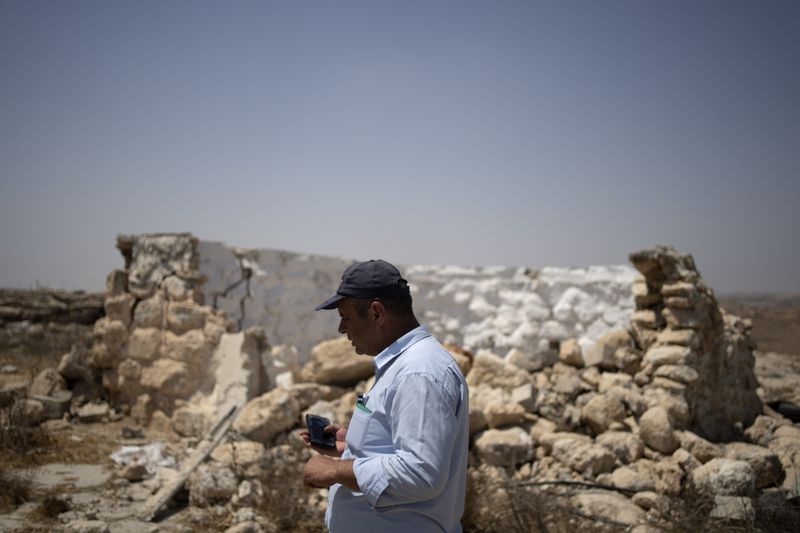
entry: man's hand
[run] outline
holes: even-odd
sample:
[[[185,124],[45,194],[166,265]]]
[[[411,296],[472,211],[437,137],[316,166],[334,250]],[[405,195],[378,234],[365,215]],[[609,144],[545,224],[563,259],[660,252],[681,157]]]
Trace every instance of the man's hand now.
[[[330,457],[340,457],[346,448],[346,438],[347,428],[339,426],[334,424],[330,424],[323,429],[327,433],[335,433],[336,447],[335,449],[322,448],[311,444],[309,435],[307,430],[300,431],[300,435],[303,439],[308,447],[310,447],[321,454]]]
[[[353,461],[336,459],[321,455],[314,455],[305,465],[303,471],[303,485],[310,488],[326,488],[336,483],[340,483],[354,490],[358,491],[359,489],[353,469]]]

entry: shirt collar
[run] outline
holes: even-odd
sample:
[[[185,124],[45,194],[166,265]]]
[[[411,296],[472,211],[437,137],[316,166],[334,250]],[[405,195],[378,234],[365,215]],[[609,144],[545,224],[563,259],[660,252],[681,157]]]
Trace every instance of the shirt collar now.
[[[376,369],[376,376],[389,364],[397,357],[403,353],[406,349],[422,339],[430,336],[430,333],[425,326],[418,326],[405,334],[399,338],[387,347],[375,357],[374,362]]]

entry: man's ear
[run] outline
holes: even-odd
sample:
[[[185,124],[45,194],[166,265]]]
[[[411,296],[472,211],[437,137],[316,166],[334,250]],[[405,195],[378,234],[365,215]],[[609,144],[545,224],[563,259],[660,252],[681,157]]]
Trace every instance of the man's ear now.
[[[378,300],[373,300],[370,304],[368,311],[370,316],[379,327],[384,323],[386,316],[386,310],[382,302]]]

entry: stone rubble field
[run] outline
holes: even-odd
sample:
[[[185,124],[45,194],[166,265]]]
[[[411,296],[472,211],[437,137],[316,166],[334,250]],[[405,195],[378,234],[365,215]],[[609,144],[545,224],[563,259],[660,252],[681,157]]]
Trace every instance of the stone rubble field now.
[[[800,485],[800,426],[772,407],[799,402],[798,355],[756,354],[750,320],[726,313],[700,275],[691,257],[666,246],[631,254],[629,266],[530,269],[409,266],[403,269],[412,286],[417,314],[448,347],[470,384],[470,468],[464,526],[467,531],[560,531],[587,527],[610,531],[666,531],[709,529],[778,531],[797,523]],[[156,234],[118,237],[126,268],[109,273],[102,317],[94,323],[90,337],[74,343],[55,368],[42,369],[29,383],[4,379],[0,399],[5,429],[25,421],[32,428],[44,428],[63,449],[47,456],[57,460],[24,469],[18,455],[3,469],[16,479],[33,475],[36,489],[30,502],[11,506],[0,517],[0,530],[135,531],[321,531],[327,493],[301,488],[300,469],[310,455],[299,436],[305,413],[319,414],[346,425],[358,394],[369,390],[373,373],[372,359],[356,355],[345,338],[336,338],[337,313],[314,313],[312,308],[334,288],[348,260],[268,250],[243,250],[201,241],[189,234]],[[184,467],[222,413],[241,407],[228,435],[191,474],[183,489],[152,523],[141,518],[148,500]],[[91,445],[105,460],[83,464],[76,449]],[[62,509],[43,513],[46,496],[64,501]]]

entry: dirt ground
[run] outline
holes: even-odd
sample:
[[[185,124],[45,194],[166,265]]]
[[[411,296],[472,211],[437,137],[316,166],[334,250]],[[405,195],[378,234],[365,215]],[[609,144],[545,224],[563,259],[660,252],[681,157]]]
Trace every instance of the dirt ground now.
[[[800,296],[749,295],[730,295],[718,297],[718,301],[723,308],[733,314],[752,320],[753,326],[752,332],[757,344],[757,349],[761,352],[774,352],[782,354],[792,354],[800,356]]]

